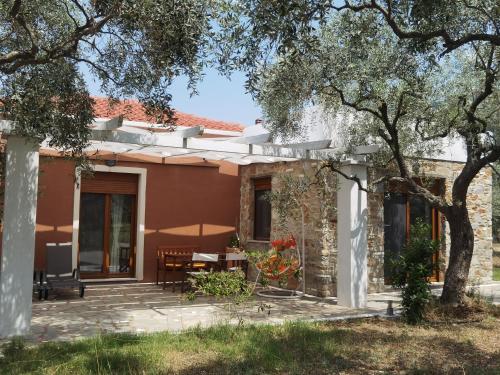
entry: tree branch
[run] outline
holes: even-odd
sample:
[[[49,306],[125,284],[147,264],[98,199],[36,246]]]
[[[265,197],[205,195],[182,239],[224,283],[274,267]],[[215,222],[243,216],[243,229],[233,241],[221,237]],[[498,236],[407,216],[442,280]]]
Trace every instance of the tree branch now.
[[[336,91],[343,105],[350,107],[356,110],[357,111],[367,112],[380,119],[381,119],[381,117],[379,113],[372,109],[367,107],[363,107],[359,105],[359,103],[350,102],[346,100],[345,96],[343,91],[337,87],[333,85],[331,86],[335,92]]]
[[[83,25],[75,28],[74,32],[65,40],[55,45],[48,48],[41,48],[34,43],[30,51],[12,51],[4,55],[0,55],[0,71],[6,74],[12,74],[22,67],[29,65],[39,65],[44,64],[62,57],[69,57],[74,53],[80,40],[86,36],[98,34],[104,26],[113,18],[117,16],[118,11],[115,9],[110,11],[107,15],[98,20],[91,18]],[[20,10],[16,9],[16,20],[21,26],[24,20],[19,21]],[[36,35],[30,33],[28,28],[26,30],[34,42]],[[15,6],[20,6],[21,0],[15,1]],[[43,53],[39,54],[40,49]]]
[[[85,58],[77,57],[70,56],[69,58],[78,62],[81,62],[89,65],[95,69],[100,72],[116,85],[119,86],[119,82],[114,79],[106,70],[92,61]]]
[[[336,167],[335,167],[333,162],[325,162],[316,173],[315,175],[316,179],[320,173],[323,169],[327,168],[336,173],[337,173],[346,179],[353,181],[357,184],[359,189],[362,191],[369,193],[371,192],[366,188],[362,185],[361,181],[356,175],[352,176],[348,175],[341,170]]]
[[[423,41],[428,41],[432,39],[439,38],[443,40],[443,44],[445,48],[444,54],[448,53],[466,44],[476,41],[485,41],[490,43],[495,46],[500,46],[500,35],[496,34],[480,33],[469,33],[457,38],[452,38],[446,29],[442,28],[427,32],[413,31],[404,30],[396,21],[393,16],[392,7],[385,9],[375,0],[358,5],[351,5],[348,0],[341,6],[336,6],[332,5],[331,8],[338,11],[349,10],[356,12],[361,12],[367,10],[374,10],[379,12],[384,18],[389,27],[391,28],[395,35],[402,39],[411,39]]]

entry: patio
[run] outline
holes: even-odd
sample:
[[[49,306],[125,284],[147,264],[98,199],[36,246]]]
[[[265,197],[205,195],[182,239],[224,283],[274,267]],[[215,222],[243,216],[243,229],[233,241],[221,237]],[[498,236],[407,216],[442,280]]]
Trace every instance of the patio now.
[[[200,297],[193,302],[187,301],[182,294],[162,290],[160,285],[134,283],[136,284],[88,285],[84,299],[80,299],[76,293],[64,293],[52,294],[47,301],[33,300],[32,332],[26,338],[33,343],[55,340],[67,340],[91,336],[102,333],[130,332],[135,333],[148,333],[168,330],[175,332],[197,326],[207,326],[219,323],[228,323],[237,324],[238,319],[228,311],[227,305],[212,298]],[[287,300],[256,297],[241,314],[245,322],[278,324],[287,320],[332,320],[385,314],[387,306],[386,299],[398,299],[393,293],[369,295],[367,309],[356,309],[338,306],[334,298],[328,299],[310,298]],[[258,312],[257,307],[260,301],[271,307],[270,311]]]

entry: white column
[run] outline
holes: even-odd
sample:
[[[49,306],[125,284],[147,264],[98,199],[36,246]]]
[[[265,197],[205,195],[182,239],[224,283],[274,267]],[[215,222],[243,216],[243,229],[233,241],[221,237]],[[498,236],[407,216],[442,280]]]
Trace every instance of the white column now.
[[[10,136],[7,141],[6,153],[4,204],[1,269],[0,276],[0,337],[6,337],[27,334],[30,329],[32,306],[32,282],[33,278],[38,182],[39,162],[38,143],[22,137]]]
[[[356,308],[362,308],[366,306],[368,277],[367,276],[367,193],[361,190],[356,182],[345,178],[339,175],[339,188],[337,194],[338,217],[337,222],[338,253],[337,262],[337,295],[339,305]],[[342,172],[349,176],[355,176],[360,180],[363,187],[367,185],[367,167],[354,161],[346,161],[341,168]]]

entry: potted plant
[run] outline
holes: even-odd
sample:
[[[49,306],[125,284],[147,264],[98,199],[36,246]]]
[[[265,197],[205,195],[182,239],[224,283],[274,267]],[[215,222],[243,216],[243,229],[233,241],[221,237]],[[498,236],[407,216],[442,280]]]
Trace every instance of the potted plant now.
[[[239,237],[237,233],[236,233],[231,236],[227,247],[226,248],[226,253],[239,253],[241,250]]]

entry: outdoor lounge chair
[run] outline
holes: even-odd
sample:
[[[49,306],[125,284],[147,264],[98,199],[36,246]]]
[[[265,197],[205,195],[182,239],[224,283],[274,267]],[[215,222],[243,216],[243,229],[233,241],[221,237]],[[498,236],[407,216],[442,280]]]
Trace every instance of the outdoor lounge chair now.
[[[44,288],[44,298],[47,299],[49,291],[57,288],[60,289],[78,289],[80,298],[84,296],[85,284],[80,279],[79,268],[72,269],[72,247],[71,243],[62,243],[58,244],[52,243],[47,243],[46,248],[46,268],[43,273],[42,284]]]

